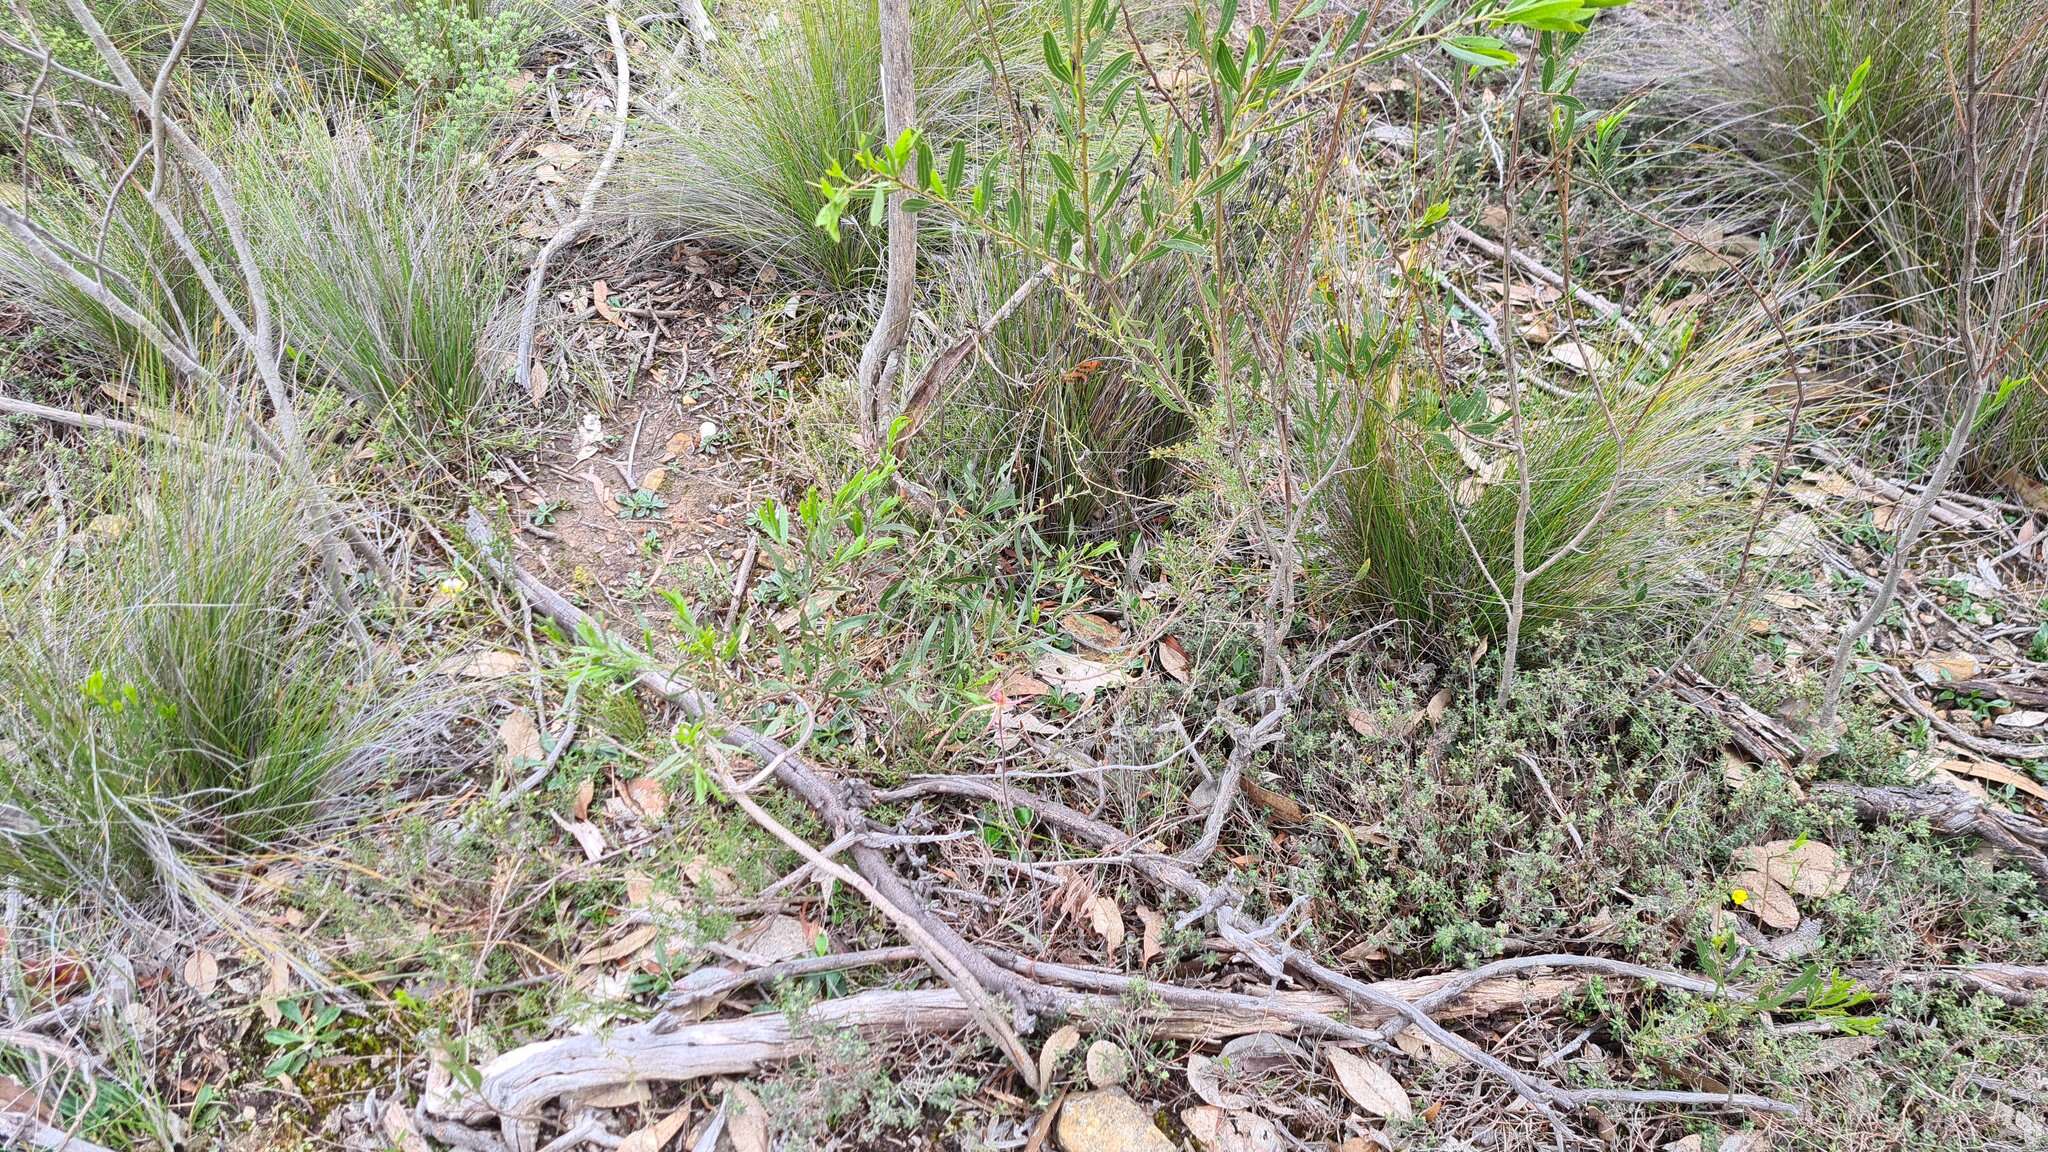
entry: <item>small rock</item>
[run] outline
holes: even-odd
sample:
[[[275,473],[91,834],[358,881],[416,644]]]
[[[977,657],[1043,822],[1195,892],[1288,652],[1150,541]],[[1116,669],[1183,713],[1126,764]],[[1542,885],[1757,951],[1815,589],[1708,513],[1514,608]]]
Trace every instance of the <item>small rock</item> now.
[[[1120,1089],[1113,1088],[1070,1096],[1061,1108],[1054,1130],[1061,1152],[1177,1152],[1174,1145],[1155,1125],[1150,1114]]]
[[[1085,1063],[1087,1075],[1091,1085],[1097,1088],[1105,1088],[1122,1084],[1128,1080],[1131,1070],[1129,1057],[1118,1045],[1105,1040],[1097,1040],[1091,1044],[1087,1052]]]

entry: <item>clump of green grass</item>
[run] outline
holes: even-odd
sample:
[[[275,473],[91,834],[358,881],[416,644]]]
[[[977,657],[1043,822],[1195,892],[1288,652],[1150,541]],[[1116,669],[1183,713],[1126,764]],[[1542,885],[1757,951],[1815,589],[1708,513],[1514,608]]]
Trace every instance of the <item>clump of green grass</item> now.
[[[412,154],[382,131],[387,125],[347,113],[310,108],[285,112],[248,135],[239,168],[270,270],[269,277],[301,375],[338,384],[406,435],[422,442],[449,437],[460,441],[483,420],[493,396],[492,378],[484,362],[486,328],[503,293],[508,271],[502,246],[468,199],[462,173],[451,160]]]
[[[29,177],[21,189],[22,209],[58,247],[97,258],[111,290],[162,331],[203,354],[225,351],[217,311],[173,241],[172,235],[131,182],[113,197],[113,176],[138,142],[131,131],[112,130],[97,138],[83,130],[71,149],[31,146],[25,158]],[[169,365],[141,332],[68,283],[8,234],[0,233],[0,288],[27,304],[37,319],[59,337],[78,366],[113,375],[115,392],[126,392],[130,384],[143,400],[160,403],[170,398],[174,383]],[[187,232],[204,253],[217,247],[205,212],[192,205],[189,193],[172,187],[164,193]]]
[[[163,461],[130,507],[101,522],[117,539],[95,555],[10,592],[0,608],[0,712],[7,735],[0,752],[0,876],[51,900],[112,895],[138,903],[189,891],[199,868],[237,854],[305,834],[407,756],[432,702],[355,648],[317,578],[308,518],[274,474],[236,459],[174,457]]]
[[[1939,411],[1959,408],[1962,382],[1955,289],[1965,270],[1965,197],[1959,113],[1967,8],[1935,0],[1774,0],[1760,9],[1740,76],[1742,90],[1763,114],[1740,120],[1752,143],[1806,188],[1827,245],[1840,247],[1897,315],[1922,334],[1907,369]],[[2003,279],[2015,314],[2004,318],[2012,344],[1990,350],[2002,358],[1999,376],[2014,383],[1995,396],[1979,427],[1974,466],[1992,474],[2014,466],[2048,476],[2048,328],[2039,311],[2048,291],[2047,182],[2039,177],[2045,156],[2031,128],[2048,85],[2048,1],[1983,0],[1978,155],[1985,179],[1987,224],[1977,257],[1979,302],[1996,297]],[[2015,234],[2006,236],[2001,221],[2009,201],[2018,203]],[[2001,260],[2001,246],[2013,242],[2014,259]]]
[[[731,34],[680,84],[669,113],[657,113],[622,165],[623,210],[683,238],[726,246],[836,290],[866,284],[877,266],[881,231],[849,218],[840,244],[814,225],[819,199],[815,184],[834,160],[853,171],[855,152],[881,142],[883,125],[879,86],[880,44],[876,5],[850,0],[795,0],[785,8],[764,2],[727,21],[729,29],[753,25],[753,35]],[[981,52],[992,28],[999,40],[1019,41],[1021,3],[1009,0],[983,5],[961,0],[936,0],[911,6],[919,128],[934,138],[983,143],[991,130],[996,82]]]
[[[1562,397],[1527,388],[1524,403],[1530,501],[1526,523],[1526,564],[1546,566],[1527,587],[1525,620],[1536,625],[1606,612],[1676,607],[1692,595],[1680,577],[1703,558],[1735,553],[1748,523],[1745,511],[1711,480],[1771,438],[1779,413],[1764,389],[1783,370],[1783,350],[1773,328],[1754,316],[1681,338],[1664,366],[1644,353]],[[1399,334],[1389,331],[1325,363],[1326,377],[1309,434],[1319,469],[1338,469],[1324,490],[1316,567],[1322,590],[1354,608],[1386,613],[1439,630],[1466,624],[1484,637],[1505,628],[1505,600],[1514,578],[1514,543],[1520,490],[1506,408],[1483,392],[1447,394],[1407,369]]]
[[[936,456],[940,470],[966,489],[1009,491],[1050,532],[1125,531],[1162,495],[1173,464],[1161,455],[1193,432],[1203,358],[1192,320],[1192,284],[1171,261],[1158,261],[1114,282],[1092,281],[1081,287],[1043,283],[993,331],[955,389]],[[1013,257],[964,252],[953,264],[956,305],[965,317],[990,315],[1016,290],[1037,263]]]

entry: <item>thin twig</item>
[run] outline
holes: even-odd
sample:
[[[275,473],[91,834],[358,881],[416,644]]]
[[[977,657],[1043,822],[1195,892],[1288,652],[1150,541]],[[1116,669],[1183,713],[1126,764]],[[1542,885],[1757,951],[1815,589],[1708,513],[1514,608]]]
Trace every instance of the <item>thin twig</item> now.
[[[521,395],[532,395],[533,352],[539,304],[549,262],[561,251],[577,239],[591,224],[595,200],[616,163],[624,143],[631,100],[631,73],[619,15],[619,0],[608,0],[605,15],[616,63],[613,106],[615,121],[608,147],[581,198],[576,215],[556,232],[537,254],[527,280],[517,339],[515,377]]]

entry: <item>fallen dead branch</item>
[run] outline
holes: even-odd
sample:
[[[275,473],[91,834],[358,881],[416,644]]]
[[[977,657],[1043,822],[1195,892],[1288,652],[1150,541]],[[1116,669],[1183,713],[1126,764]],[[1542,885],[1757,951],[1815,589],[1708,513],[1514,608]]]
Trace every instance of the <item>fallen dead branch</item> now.
[[[1933,831],[1946,835],[1978,837],[1997,850],[2013,855],[2043,880],[2048,882],[2048,825],[1985,801],[1947,780],[1936,780],[1916,787],[1870,786],[1834,781],[1818,783],[1813,790],[1817,796],[1834,796],[1848,801],[1862,820],[1887,819],[1925,820]]]
[[[1016,1032],[1028,1032],[1040,1011],[1084,1018],[1092,1010],[1126,1007],[1125,997],[1053,987],[1006,967],[927,908],[880,849],[868,842],[864,807],[851,793],[780,742],[745,727],[718,723],[712,699],[649,665],[635,681],[764,766],[760,777],[771,775],[809,804],[837,844],[844,843],[855,867],[844,869],[770,819],[722,772],[721,788],[815,866],[849,880],[909,936],[923,958],[952,982],[952,991],[864,994],[818,1005],[817,1026],[893,1029],[894,1033],[980,1026],[1001,1044],[1027,1086],[1038,1088],[1036,1069],[1002,1021],[992,1028],[986,996],[1002,995],[1017,1015]],[[529,1045],[493,1062],[483,1071],[483,1094],[454,1118],[477,1124],[496,1118],[513,1150],[533,1149],[541,1105],[558,1096],[631,1079],[679,1079],[744,1072],[785,1055],[795,1033],[786,1019],[750,1018],[662,1030],[652,1023],[599,1038],[575,1037]],[[1561,1112],[1624,1096],[1577,1093],[1529,1076],[1449,1030],[1405,992],[1338,973],[1278,940],[1289,913],[1262,923],[1245,920],[1237,893],[1205,882],[1178,858],[1138,851],[1127,858],[1142,875],[1194,902],[1181,927],[1211,916],[1225,945],[1277,981],[1290,971],[1337,994],[1346,1012],[1410,1027],[1509,1086],[1551,1124],[1561,1147],[1571,1135]],[[1341,1037],[1354,1027],[1315,1007],[1246,1004],[1191,989],[1175,991],[1181,1004],[1160,997],[1166,1015],[1153,1022],[1162,1035],[1175,1036],[1175,1012],[1212,1030],[1189,1040],[1267,1030],[1275,1023]],[[1030,808],[1047,821],[1101,847],[1122,848],[1131,838],[1100,820],[997,780],[930,776],[883,795],[886,800],[924,794],[970,795]],[[479,512],[471,511],[464,526],[482,565],[572,635],[602,631],[588,615],[497,552],[497,538]],[[1798,1114],[1798,1105],[1752,1096],[1658,1091],[1630,1096],[1632,1102],[1755,1109]],[[1240,749],[1256,748],[1284,714],[1290,691],[1264,692],[1274,705],[1258,723],[1230,725]],[[1553,957],[1554,966],[1635,968],[1597,959]],[[1033,976],[1061,975],[1046,965],[1032,965]],[[1658,973],[1680,987],[1692,978]]]

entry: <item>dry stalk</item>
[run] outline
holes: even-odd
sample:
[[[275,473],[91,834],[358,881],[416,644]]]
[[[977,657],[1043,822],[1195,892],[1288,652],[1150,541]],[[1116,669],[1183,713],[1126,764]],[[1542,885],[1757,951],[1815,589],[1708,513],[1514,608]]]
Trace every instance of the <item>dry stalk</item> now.
[[[614,125],[607,149],[580,199],[575,217],[560,227],[537,254],[526,283],[516,344],[515,378],[520,394],[532,396],[533,353],[539,305],[547,269],[554,256],[577,240],[592,222],[594,205],[623,148],[631,99],[631,70],[619,17],[618,0],[607,0],[605,16],[616,65],[613,98]]]

